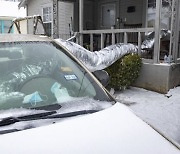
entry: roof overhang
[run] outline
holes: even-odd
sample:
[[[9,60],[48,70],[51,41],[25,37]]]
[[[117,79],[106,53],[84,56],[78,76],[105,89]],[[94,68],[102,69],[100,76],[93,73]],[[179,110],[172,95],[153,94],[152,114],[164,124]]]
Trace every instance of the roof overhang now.
[[[28,5],[28,0],[21,0],[21,1],[18,6],[19,8],[23,7],[26,7],[27,3]]]

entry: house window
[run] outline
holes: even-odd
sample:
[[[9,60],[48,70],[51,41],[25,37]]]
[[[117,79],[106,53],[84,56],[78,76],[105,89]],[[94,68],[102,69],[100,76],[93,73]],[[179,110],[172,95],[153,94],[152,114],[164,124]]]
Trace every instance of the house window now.
[[[156,6],[156,0],[148,0],[148,7],[152,7],[155,8]],[[166,1],[168,0],[162,0],[162,6],[164,7],[168,7],[169,6],[169,2],[173,1],[171,0]]]
[[[51,36],[52,34],[52,7],[44,7],[43,10],[43,21],[46,32],[48,36]]]
[[[170,24],[171,10],[171,6],[172,0],[162,0],[161,18],[161,28],[165,29],[169,29],[170,28]],[[148,5],[147,20],[147,26],[150,27],[154,27],[155,23],[156,9],[156,0],[148,0]]]
[[[156,0],[148,0],[148,8],[151,7],[155,8],[156,6]]]
[[[8,33],[8,31],[12,23],[12,21],[10,20],[0,20],[0,33]],[[11,34],[13,31],[14,30],[11,30]]]

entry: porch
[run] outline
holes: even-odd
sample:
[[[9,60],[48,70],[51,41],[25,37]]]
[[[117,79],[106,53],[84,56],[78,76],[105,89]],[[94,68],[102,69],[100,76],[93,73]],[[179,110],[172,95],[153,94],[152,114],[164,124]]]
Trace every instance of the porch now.
[[[122,0],[114,0],[113,2],[109,0],[80,0],[78,1],[74,1],[74,25],[73,29],[79,34],[76,40],[80,45],[84,46],[93,52],[93,51],[102,49],[106,46],[117,43],[132,43],[138,46],[138,54],[142,57],[143,61],[143,65],[140,76],[135,84],[135,86],[153,90],[158,92],[165,93],[171,88],[180,84],[180,68],[179,31],[179,14],[180,2],[177,0],[169,0],[171,1],[163,0],[128,0],[130,1]],[[145,51],[148,53],[146,55],[142,54],[141,45],[145,38],[147,33],[154,31],[154,43],[153,47],[151,51]],[[168,48],[164,48],[160,36],[161,29],[166,29],[170,30],[170,34],[169,39],[166,43],[168,44]],[[163,63],[165,54],[172,57],[171,63]],[[53,25],[55,30],[56,25]]]
[[[174,59],[169,63],[164,63],[164,53],[169,54],[170,50],[166,50],[165,53],[162,46],[162,50],[160,46],[159,45],[159,49],[147,51],[142,52],[141,47],[143,39],[144,39],[145,33],[151,32],[155,30],[154,28],[134,28],[130,29],[120,29],[98,30],[84,30],[80,33],[78,38],[76,39],[79,44],[83,45],[85,46],[87,42],[84,42],[84,39],[82,44],[80,42],[81,37],[89,35],[89,50],[93,52],[95,50],[99,50],[105,47],[106,46],[117,43],[116,36],[123,36],[119,39],[121,39],[121,43],[131,43],[129,37],[135,36],[135,40],[138,42],[134,42],[132,43],[138,46],[138,53],[142,58],[142,63],[143,61],[142,67],[139,78],[136,81],[133,85],[134,86],[162,93],[167,93],[169,89],[173,88],[179,85],[180,85],[180,58]],[[105,41],[107,36],[111,37],[109,44],[105,44]],[[179,53],[179,46],[178,48],[178,53]],[[179,54],[178,55],[177,57],[180,57]],[[170,41],[168,44],[169,45]]]

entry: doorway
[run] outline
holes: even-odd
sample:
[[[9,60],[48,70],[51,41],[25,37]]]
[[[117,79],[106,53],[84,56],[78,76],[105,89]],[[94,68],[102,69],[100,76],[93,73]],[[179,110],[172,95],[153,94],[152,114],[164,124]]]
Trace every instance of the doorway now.
[[[101,25],[99,25],[103,28],[105,28],[110,29],[110,28],[115,26],[116,12],[116,7],[115,3],[104,3],[106,4],[101,4]]]

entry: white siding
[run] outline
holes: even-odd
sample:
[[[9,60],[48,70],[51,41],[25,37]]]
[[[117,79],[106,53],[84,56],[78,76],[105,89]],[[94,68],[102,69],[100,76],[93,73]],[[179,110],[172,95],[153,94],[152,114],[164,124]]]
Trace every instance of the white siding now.
[[[73,18],[74,8],[73,3],[67,2],[62,2],[58,1],[58,28],[59,34],[61,38],[66,39],[70,37],[69,23],[70,25],[71,23],[71,28],[72,30],[72,25],[71,18]],[[29,16],[36,15],[41,15],[42,17],[42,8],[45,6],[53,6],[53,1],[51,0],[31,0],[28,5],[28,14]],[[28,29],[29,33],[33,33],[33,28],[32,21],[29,21],[28,24]],[[38,29],[38,33],[43,33],[43,30],[41,26],[39,26]]]
[[[42,9],[44,5],[51,5],[52,7],[52,0],[31,0],[28,4],[28,13],[27,11],[28,16],[39,15],[43,16],[42,15]],[[33,32],[33,24],[31,19],[28,23],[28,33],[32,34]],[[39,25],[38,29],[38,33],[43,33],[43,29],[42,26]]]
[[[72,30],[73,22],[71,21],[71,17],[73,21],[74,4],[70,2],[60,2],[59,0],[58,5],[58,22],[59,34],[60,38],[66,39],[70,37],[70,31]],[[70,24],[70,28],[69,26]]]

